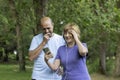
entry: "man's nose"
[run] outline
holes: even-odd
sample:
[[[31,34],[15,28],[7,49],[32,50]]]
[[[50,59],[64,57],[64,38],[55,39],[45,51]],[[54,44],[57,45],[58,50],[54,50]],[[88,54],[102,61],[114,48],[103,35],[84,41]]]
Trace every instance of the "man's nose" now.
[[[46,28],[45,31],[46,33],[49,32],[49,29]]]

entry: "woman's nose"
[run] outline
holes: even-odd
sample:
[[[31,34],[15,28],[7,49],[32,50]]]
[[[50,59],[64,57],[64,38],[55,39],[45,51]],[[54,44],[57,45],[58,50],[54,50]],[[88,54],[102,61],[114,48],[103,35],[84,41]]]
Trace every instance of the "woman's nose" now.
[[[66,35],[67,36],[69,36],[68,32]]]
[[[65,37],[69,37],[69,34],[67,33],[66,32]]]

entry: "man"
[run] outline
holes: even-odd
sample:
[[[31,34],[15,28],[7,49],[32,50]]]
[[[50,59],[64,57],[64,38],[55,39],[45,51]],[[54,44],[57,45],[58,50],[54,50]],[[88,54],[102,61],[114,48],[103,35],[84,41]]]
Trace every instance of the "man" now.
[[[32,76],[32,80],[59,80],[62,78],[56,74],[54,70],[53,72],[47,65],[44,60],[44,56],[45,52],[42,50],[47,47],[48,47],[50,51],[54,56],[53,57],[50,61],[51,62],[53,62],[57,53],[58,48],[64,44],[64,42],[63,37],[55,33],[53,33],[53,28],[54,28],[52,20],[48,17],[43,17],[41,20],[41,26],[43,33],[41,33],[33,37],[29,50],[29,58],[32,62],[34,59],[34,63]]]

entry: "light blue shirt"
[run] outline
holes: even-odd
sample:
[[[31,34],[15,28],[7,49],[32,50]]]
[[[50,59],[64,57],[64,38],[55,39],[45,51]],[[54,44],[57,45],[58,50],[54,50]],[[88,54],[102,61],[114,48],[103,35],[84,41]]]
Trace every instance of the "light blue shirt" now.
[[[33,68],[32,79],[41,80],[61,80],[61,76],[57,75],[54,71],[51,70],[45,62],[44,59],[44,53],[45,55],[44,51],[41,51],[40,55],[34,60],[34,64]],[[44,48],[48,47],[53,55],[54,57],[49,60],[52,64],[54,60],[57,53],[58,48],[63,45],[65,44],[63,37],[59,35],[54,33],[54,34],[47,43],[44,47]],[[29,50],[33,50],[39,46],[43,39],[43,34],[41,34],[43,33],[39,34],[33,37]]]

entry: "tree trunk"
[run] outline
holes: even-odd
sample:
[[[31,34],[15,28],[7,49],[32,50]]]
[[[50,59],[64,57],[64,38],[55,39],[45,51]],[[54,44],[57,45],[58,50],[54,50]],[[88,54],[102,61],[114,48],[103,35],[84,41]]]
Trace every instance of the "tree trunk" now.
[[[118,0],[117,3],[117,8],[120,8],[120,0]]]
[[[118,44],[116,52],[116,56],[115,69],[115,76],[120,76],[120,39],[119,37]],[[120,34],[119,33],[119,35],[120,35]]]
[[[5,49],[3,48],[1,48],[0,55],[0,60],[3,62],[4,61]]]
[[[100,37],[99,50],[99,54],[100,52],[99,57],[100,61],[99,62],[100,68],[99,66],[100,73],[105,74],[106,74],[106,42],[105,41],[107,40],[106,35],[107,37],[107,33],[105,32],[102,24],[100,24],[99,28],[100,26],[100,33],[98,34],[102,34],[98,36],[100,36],[99,39]],[[94,2],[99,3],[99,9],[100,7],[103,8],[99,10],[104,11],[106,11],[106,9],[105,9],[103,4],[105,3],[105,0],[95,1],[97,0],[91,0]],[[94,10],[95,15],[100,16],[98,14],[100,13],[96,12],[97,8],[95,5]]]
[[[3,52],[4,51],[0,50],[0,62],[2,60],[3,56]]]
[[[16,34],[17,38],[17,48],[19,60],[19,70],[21,71],[25,71],[25,61],[23,51],[21,43],[22,45],[21,41],[22,42],[21,38],[22,40],[21,34],[21,30],[19,24],[16,26],[16,28],[17,36]]]
[[[100,66],[100,71],[102,74],[106,74],[106,48],[105,44],[101,44],[100,47],[100,64],[99,62]]]
[[[9,53],[6,48],[5,50],[4,48],[5,52],[3,58],[3,62],[8,62],[8,55]]]
[[[120,76],[120,45],[119,43],[116,53],[116,57],[115,68],[115,76]]]
[[[46,5],[48,1],[49,0],[33,0],[34,9],[36,18],[36,28],[34,29],[33,30],[34,35],[38,34],[40,30],[40,18],[44,16],[46,16],[47,12]]]
[[[22,44],[22,37],[21,33],[22,35],[21,31],[21,27],[20,22],[19,15],[15,7],[15,3],[14,0],[9,0],[9,3],[12,16],[13,20],[15,20],[16,34],[17,50],[17,51],[19,58],[19,70],[21,71],[25,71],[25,62],[23,53]]]
[[[107,34],[103,28],[103,26],[100,26],[100,33],[98,33],[102,35],[99,35],[100,42],[99,45],[99,49],[100,57],[100,61],[99,65],[100,63],[100,67],[99,70],[100,68],[100,73],[107,75],[106,74],[106,57],[107,43],[107,36],[106,38]]]

